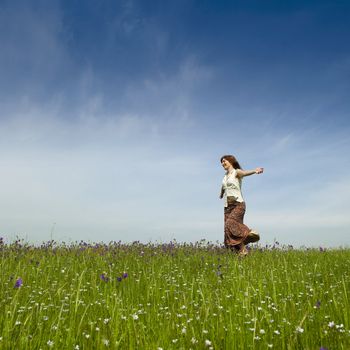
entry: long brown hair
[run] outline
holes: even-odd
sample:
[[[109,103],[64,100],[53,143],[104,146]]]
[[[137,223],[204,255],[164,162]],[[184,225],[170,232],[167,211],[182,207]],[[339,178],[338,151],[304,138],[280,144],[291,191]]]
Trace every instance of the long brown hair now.
[[[236,158],[232,155],[225,155],[221,157],[220,161],[222,164],[222,160],[224,159],[228,161],[233,167],[235,169],[242,169],[239,163]]]

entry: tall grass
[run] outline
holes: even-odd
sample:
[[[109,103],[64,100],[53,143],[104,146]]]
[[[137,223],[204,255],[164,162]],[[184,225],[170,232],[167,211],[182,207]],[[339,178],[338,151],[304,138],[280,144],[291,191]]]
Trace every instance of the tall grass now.
[[[178,244],[174,242],[159,245],[135,243],[127,245],[117,242],[107,244],[89,244],[82,242],[69,245],[56,243],[51,241],[37,248],[19,241],[6,245],[1,240],[0,247],[0,311],[0,349],[236,349],[350,349],[350,306],[349,302],[350,280],[350,249],[325,250],[307,249],[297,250],[290,247],[268,247],[252,249],[248,257],[240,259],[221,247],[203,241],[193,244]]]

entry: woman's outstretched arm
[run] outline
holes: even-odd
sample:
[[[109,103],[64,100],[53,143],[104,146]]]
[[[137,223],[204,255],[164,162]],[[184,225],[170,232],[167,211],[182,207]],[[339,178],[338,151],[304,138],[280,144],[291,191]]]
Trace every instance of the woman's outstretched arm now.
[[[238,169],[236,170],[237,176],[238,177],[243,178],[241,177],[249,176],[255,174],[259,174],[263,173],[264,170],[265,169],[260,167],[253,170],[246,170]]]

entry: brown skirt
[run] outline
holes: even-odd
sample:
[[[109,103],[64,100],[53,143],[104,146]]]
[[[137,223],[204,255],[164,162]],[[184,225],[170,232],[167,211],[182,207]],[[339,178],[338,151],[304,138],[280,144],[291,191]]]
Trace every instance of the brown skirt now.
[[[243,241],[245,240],[251,230],[245,225],[243,223],[244,216],[246,208],[245,202],[239,202],[235,201],[230,203],[224,210],[224,243],[225,247],[231,249],[240,250],[244,245]]]

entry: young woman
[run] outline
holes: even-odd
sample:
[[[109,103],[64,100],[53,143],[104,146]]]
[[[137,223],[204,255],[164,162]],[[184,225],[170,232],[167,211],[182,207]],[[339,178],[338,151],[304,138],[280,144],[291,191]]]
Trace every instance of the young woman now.
[[[224,241],[225,247],[237,252],[239,255],[243,256],[247,254],[246,244],[256,242],[260,239],[260,235],[243,224],[243,221],[246,208],[244,200],[241,193],[242,177],[263,173],[264,168],[257,168],[254,170],[242,170],[240,165],[233,155],[225,155],[221,157],[221,163],[226,172],[222,182],[220,198],[224,198]]]

